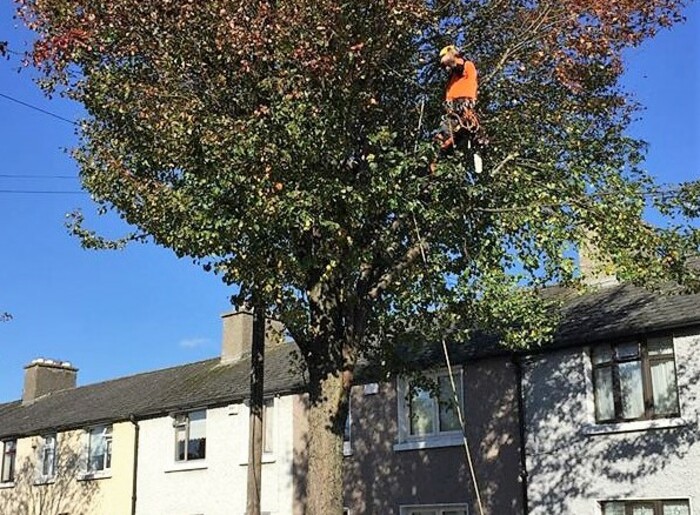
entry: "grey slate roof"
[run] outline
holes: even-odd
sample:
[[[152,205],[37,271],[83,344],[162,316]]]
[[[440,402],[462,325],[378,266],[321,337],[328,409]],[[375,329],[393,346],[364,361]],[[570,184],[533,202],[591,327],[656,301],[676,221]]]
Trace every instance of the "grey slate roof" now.
[[[36,400],[33,404],[24,406],[18,401],[0,405],[0,438],[36,434],[46,431],[83,427],[108,421],[125,421],[132,415],[138,418],[148,418],[184,409],[225,404],[247,398],[249,389],[249,360],[223,365],[216,358],[209,360],[122,378],[54,393]],[[655,293],[630,285],[620,285],[581,295],[559,288],[549,288],[547,295],[565,300],[562,320],[553,342],[541,351],[643,334],[654,331],[669,330],[700,325],[700,295],[680,295],[672,288]],[[300,392],[304,387],[303,377],[290,364],[291,353],[297,348],[292,344],[286,344],[266,352],[265,390],[270,394]],[[509,353],[493,337],[456,350],[455,362]]]
[[[19,401],[0,405],[0,437],[23,436],[42,432],[87,426],[108,421],[126,421],[133,415],[137,418],[146,418],[190,408],[219,405],[242,400],[248,396],[250,385],[249,380],[250,360],[246,359],[232,364],[221,364],[219,358],[126,377],[49,394],[24,407]],[[295,346],[290,343],[269,350],[266,354],[265,367],[265,390],[270,394],[287,393],[299,390],[303,385],[301,375],[294,372],[290,364],[290,355]]]

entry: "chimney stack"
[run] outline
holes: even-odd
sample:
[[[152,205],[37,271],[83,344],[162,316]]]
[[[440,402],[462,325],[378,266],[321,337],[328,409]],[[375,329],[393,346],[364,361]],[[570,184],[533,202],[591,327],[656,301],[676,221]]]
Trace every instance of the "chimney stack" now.
[[[252,311],[246,310],[239,310],[222,315],[223,325],[221,363],[229,363],[238,361],[244,357],[250,355],[252,343],[253,327],[253,315]],[[283,344],[285,340],[285,332],[284,327],[280,322],[266,319],[265,345],[267,349]]]
[[[77,379],[77,374],[78,370],[69,362],[40,358],[34,360],[25,367],[25,376],[22,400],[23,404],[30,404],[40,397],[47,394],[67,389],[75,388]]]
[[[604,258],[594,240],[596,234],[592,231],[589,231],[587,239],[581,242],[579,249],[579,269],[586,285],[594,287],[603,287],[617,285],[618,281],[614,273],[613,266],[609,259]]]

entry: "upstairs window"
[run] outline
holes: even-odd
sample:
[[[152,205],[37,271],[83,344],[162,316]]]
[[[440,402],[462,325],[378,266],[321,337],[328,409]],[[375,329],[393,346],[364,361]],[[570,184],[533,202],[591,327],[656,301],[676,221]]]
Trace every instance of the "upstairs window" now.
[[[676,372],[672,337],[649,338],[645,341],[595,347],[592,351],[593,376],[596,420],[599,423],[628,421],[679,416],[679,404],[677,391]]]
[[[263,448],[263,453],[268,454],[272,454],[274,451],[274,399],[266,399],[263,405]]]
[[[206,410],[201,410],[183,414],[175,415],[174,425],[175,431],[175,461],[182,462],[205,459],[206,450]]]
[[[16,451],[17,445],[17,440],[9,440],[2,443],[3,444],[2,464],[0,474],[0,483],[10,483],[14,482],[15,476]]]
[[[601,503],[603,515],[690,515],[690,509],[688,500],[645,500],[643,501],[610,501]]]
[[[401,515],[467,515],[467,507],[464,505],[440,505],[436,506],[427,506],[405,507],[401,508]]]
[[[427,375],[426,379],[433,382],[435,388],[420,385],[412,385],[406,381],[401,381],[399,389],[400,399],[399,413],[402,430],[402,440],[421,439],[436,437],[447,434],[457,434],[461,432],[460,424],[449,374],[445,371]],[[457,391],[457,401],[463,410],[463,385],[461,371],[455,371],[453,377]]]
[[[56,460],[57,456],[56,451],[56,434],[43,436],[39,451],[39,480],[49,480],[55,478],[56,468]]]
[[[112,451],[112,425],[108,426],[100,426],[88,430],[87,457],[88,455],[87,468],[88,473],[105,472],[111,469]]]

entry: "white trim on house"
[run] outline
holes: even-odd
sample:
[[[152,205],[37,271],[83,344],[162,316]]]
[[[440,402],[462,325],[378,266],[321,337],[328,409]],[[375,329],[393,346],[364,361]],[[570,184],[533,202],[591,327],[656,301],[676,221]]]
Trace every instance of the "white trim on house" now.
[[[637,497],[625,497],[603,498],[596,499],[592,501],[592,511],[593,515],[605,515],[602,508],[602,504],[606,502],[633,502],[638,501],[642,502],[661,501],[687,501],[689,508],[689,514],[693,515],[694,512],[693,507],[693,501],[692,497],[684,496],[669,496],[655,497],[651,496],[645,497],[635,496]]]
[[[409,428],[409,412],[407,395],[408,391],[408,380],[404,377],[398,377],[397,382],[397,396],[398,440],[394,445],[394,451],[400,451],[433,448],[459,446],[463,444],[463,436],[461,430],[436,432],[428,435],[411,435]],[[458,375],[457,385],[459,389],[462,411],[465,405],[464,372],[462,366],[456,366],[452,368],[453,374]],[[425,374],[429,378],[436,379],[441,375],[449,374],[447,368],[441,367],[430,371]],[[439,407],[438,412],[435,423],[439,425]]]
[[[464,510],[469,515],[469,509],[467,503],[439,503],[437,504],[422,504],[400,505],[400,515],[410,515],[412,510],[438,510],[438,515],[442,515],[443,511],[448,510]]]

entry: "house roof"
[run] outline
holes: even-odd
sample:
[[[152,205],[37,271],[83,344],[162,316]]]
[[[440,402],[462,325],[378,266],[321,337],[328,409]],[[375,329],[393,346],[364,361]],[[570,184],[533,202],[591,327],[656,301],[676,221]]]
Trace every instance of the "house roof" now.
[[[248,396],[250,387],[250,359],[246,358],[235,363],[223,364],[216,358],[208,360],[131,376],[57,392],[40,397],[31,404],[25,405],[18,401],[0,405],[0,438],[28,435],[99,424],[105,422],[127,421],[132,416],[143,419],[173,412],[178,410],[225,404],[242,400]],[[268,394],[287,393],[300,389],[303,383],[301,373],[293,371],[291,354],[296,345],[285,344],[266,351],[265,368],[265,389]]]
[[[154,417],[184,409],[227,404],[247,398],[249,391],[249,359],[229,364],[221,364],[218,358],[208,360],[52,393],[24,406],[18,401],[0,405],[0,438],[36,434],[46,431],[83,427],[109,421],[126,421],[133,415],[137,418]],[[659,292],[652,292],[630,285],[617,285],[581,295],[562,288],[550,288],[545,295],[564,301],[561,321],[553,341],[540,351],[587,344],[648,333],[700,325],[700,295],[681,294],[677,288],[669,287]],[[266,351],[265,391],[270,395],[303,391],[304,381],[298,367],[293,366],[292,354],[297,347],[292,344],[285,344]],[[454,357],[456,362],[512,353],[493,338],[476,340],[471,344],[456,350]]]

